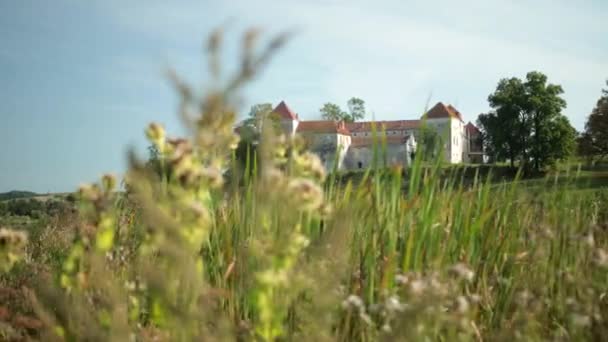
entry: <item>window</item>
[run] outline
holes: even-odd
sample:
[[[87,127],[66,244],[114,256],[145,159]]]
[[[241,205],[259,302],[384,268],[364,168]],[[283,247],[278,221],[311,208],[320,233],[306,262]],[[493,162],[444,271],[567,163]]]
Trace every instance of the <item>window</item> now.
[[[361,169],[362,167],[363,166],[361,161],[359,161],[358,164],[358,168]]]

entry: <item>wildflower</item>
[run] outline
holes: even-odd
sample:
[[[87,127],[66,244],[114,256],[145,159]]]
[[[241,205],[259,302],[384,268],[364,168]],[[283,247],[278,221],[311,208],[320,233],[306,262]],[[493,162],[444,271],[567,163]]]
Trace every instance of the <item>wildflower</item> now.
[[[470,295],[469,296],[469,300],[474,304],[480,303],[482,298],[481,297],[480,295],[476,294],[472,294]]]
[[[201,171],[197,169],[192,168],[185,170],[181,175],[177,175],[181,183],[185,186],[195,184],[199,182],[201,177]]]
[[[322,182],[325,178],[325,169],[321,161],[317,155],[308,151],[303,154],[295,157],[295,161],[297,166],[304,175],[309,175],[313,177],[313,178]]]
[[[258,273],[257,276],[259,282],[265,285],[270,286],[276,286],[285,285],[289,283],[288,276],[286,270],[280,269],[270,269]]]
[[[342,308],[347,309],[351,307],[358,308],[362,308],[363,306],[363,302],[360,297],[359,297],[355,295],[349,295],[346,300],[345,299],[342,303]]]
[[[190,154],[193,150],[191,143],[187,139],[181,138],[176,138],[172,139],[168,139],[167,142],[169,146],[170,150],[170,151],[173,155],[174,158],[178,158],[180,156],[184,154]]]
[[[608,267],[608,253],[602,249],[600,248],[596,248],[595,251],[595,258],[594,260],[595,264],[601,267]]]
[[[302,206],[302,209],[307,210],[314,210],[320,208],[323,202],[323,192],[319,186],[313,182],[309,180],[299,178],[301,179],[294,179],[289,182],[288,187],[289,192],[295,197]]]
[[[333,208],[330,203],[323,203],[320,208],[319,211],[320,215],[323,217],[329,217],[332,213],[333,212]]]
[[[24,248],[27,241],[27,236],[25,232],[6,229],[5,227],[0,230],[0,248]]]
[[[231,150],[235,150],[238,146],[239,140],[240,142],[240,137],[236,134],[232,134],[229,139],[229,147]]]
[[[216,137],[214,133],[207,129],[201,129],[199,132],[197,141],[199,146],[203,149],[207,149],[211,147],[215,144],[216,140]]]
[[[405,306],[401,303],[400,302],[398,297],[393,295],[388,298],[385,305],[387,310],[390,312],[400,312],[404,310]]]
[[[523,306],[527,306],[530,301],[531,301],[533,297],[531,293],[528,290],[524,290],[519,293],[518,294],[516,298],[519,305]]]
[[[461,279],[469,282],[473,280],[474,276],[474,272],[467,267],[464,263],[458,263],[454,265],[448,270],[448,273]]]
[[[371,326],[373,323],[371,318],[366,312],[362,311],[359,314],[360,318],[367,324]]]
[[[104,191],[109,192],[113,191],[116,186],[116,178],[114,175],[108,174],[104,174],[102,177],[102,183]]]
[[[469,303],[467,299],[463,296],[457,296],[455,305],[457,311],[462,314],[466,313],[469,309]]]
[[[282,171],[279,170],[275,168],[265,168],[263,173],[264,177],[269,184],[276,186],[283,184],[285,177]]]
[[[212,188],[220,188],[223,184],[223,177],[221,172],[219,168],[211,166],[202,169],[201,172],[202,177],[205,179]]]
[[[584,239],[584,243],[590,248],[592,248],[595,246],[595,242],[594,238],[593,233],[589,233],[582,239]]]
[[[164,128],[159,124],[154,122],[150,124],[146,130],[146,135],[149,140],[153,143],[160,149],[162,150],[164,145],[165,139],[166,137]]]
[[[5,229],[0,229],[0,270],[9,271],[13,265],[24,257],[25,253],[25,246],[27,242],[27,236],[24,232]]]
[[[407,284],[409,280],[407,276],[399,274],[395,276],[395,283],[400,284],[398,285],[403,285]]]
[[[191,153],[186,152],[182,150],[182,151],[174,153],[170,161],[173,171],[178,178],[186,173],[191,171],[194,166],[193,158]]]
[[[84,184],[79,187],[79,193],[82,198],[89,201],[94,201],[98,200],[101,196],[101,193],[99,187],[95,184]]]
[[[410,283],[410,290],[414,295],[418,295],[425,291],[427,287],[426,283],[422,280],[417,279],[411,282]]]
[[[573,314],[571,317],[573,325],[580,327],[586,327],[590,326],[591,322],[591,320],[589,316],[578,314]]]

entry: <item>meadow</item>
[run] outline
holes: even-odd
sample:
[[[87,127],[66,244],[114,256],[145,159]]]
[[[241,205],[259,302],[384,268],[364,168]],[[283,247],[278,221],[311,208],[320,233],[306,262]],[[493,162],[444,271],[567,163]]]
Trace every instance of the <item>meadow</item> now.
[[[378,133],[378,153],[374,167],[353,177],[326,171],[317,157],[305,149],[302,141],[275,135],[269,128],[262,131],[259,148],[239,159],[234,151],[239,142],[233,131],[240,88],[252,79],[286,37],[278,37],[257,53],[252,53],[253,33],[244,38],[241,69],[200,96],[172,73],[171,77],[181,101],[179,115],[190,129],[188,138],[170,138],[161,125],[152,123],[145,134],[161,155],[155,166],[130,153],[130,168],[121,185],[115,177],[107,174],[97,183],[80,187],[76,201],[54,215],[43,215],[34,220],[3,217],[0,238],[0,340],[82,341],[189,341],[194,340],[315,341],[438,340],[442,341],[563,340],[601,340],[608,335],[608,192],[605,170],[583,170],[577,167],[549,173],[542,179],[523,179],[519,172],[510,179],[498,179],[489,172],[448,172],[439,160],[430,163],[417,156],[408,169],[385,167],[382,162],[382,132]],[[221,79],[218,66],[221,35],[215,34],[209,40],[210,71]]]

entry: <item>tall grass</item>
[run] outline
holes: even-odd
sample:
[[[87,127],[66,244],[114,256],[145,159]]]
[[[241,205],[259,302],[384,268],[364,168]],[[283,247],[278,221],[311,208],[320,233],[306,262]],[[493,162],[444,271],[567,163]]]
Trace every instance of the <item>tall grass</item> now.
[[[116,192],[116,179],[106,175],[99,184],[80,188],[80,216],[67,249],[51,262],[29,256],[9,241],[10,231],[2,232],[2,256],[10,254],[10,266],[21,263],[20,272],[30,272],[33,279],[21,289],[28,307],[44,326],[26,331],[2,330],[5,337],[26,336],[47,340],[163,340],[172,341],[209,340],[445,340],[495,340],[598,339],[608,335],[606,294],[607,288],[606,191],[576,191],[566,185],[577,180],[574,174],[562,180],[546,179],[543,192],[531,191],[520,181],[493,183],[491,176],[470,180],[443,176],[440,161],[429,167],[418,157],[407,170],[382,168],[379,162],[358,181],[342,181],[336,173],[326,175],[317,156],[304,150],[300,141],[263,132],[258,153],[239,164],[233,151],[236,141],[232,129],[236,113],[235,100],[241,86],[250,80],[284,39],[280,36],[258,55],[253,53],[254,32],[244,37],[242,68],[233,78],[199,97],[177,77],[172,76],[181,100],[180,113],[192,131],[186,139],[168,139],[161,125],[151,124],[146,135],[161,153],[160,175],[132,155],[125,193]],[[211,70],[220,78],[217,66],[221,34],[214,34],[209,43]],[[44,235],[42,240],[29,240],[39,250],[56,245],[55,238]],[[40,272],[39,263],[49,264],[46,272]],[[11,285],[9,276],[3,276],[4,285]]]

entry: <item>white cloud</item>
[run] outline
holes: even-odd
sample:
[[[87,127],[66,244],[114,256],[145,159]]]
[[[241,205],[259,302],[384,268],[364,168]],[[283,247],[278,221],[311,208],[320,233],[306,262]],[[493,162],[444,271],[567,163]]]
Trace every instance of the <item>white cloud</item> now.
[[[193,53],[191,42],[229,18],[235,18],[233,28],[240,29],[251,25],[265,27],[274,32],[281,29],[299,28],[300,32],[261,83],[267,92],[264,96],[305,97],[300,103],[307,107],[300,111],[312,116],[325,101],[345,102],[349,96],[362,96],[379,115],[408,115],[419,112],[431,90],[436,100],[456,101],[470,118],[487,109],[486,98],[501,77],[524,76],[527,71],[538,70],[547,73],[551,82],[563,84],[570,107],[567,112],[580,129],[587,110],[586,102],[593,104],[608,73],[608,49],[597,44],[608,35],[604,22],[608,14],[608,6],[582,2],[574,4],[564,1],[541,0],[532,2],[522,0],[405,2],[401,1],[267,1],[235,1],[227,3],[167,3],[155,2],[140,7],[113,2],[108,7],[120,24],[128,28],[162,40],[164,52],[176,60],[185,53]],[[183,64],[189,68],[199,55],[183,57],[192,62]],[[285,90],[299,91],[299,94],[276,94]],[[310,107],[314,97],[319,104]]]

